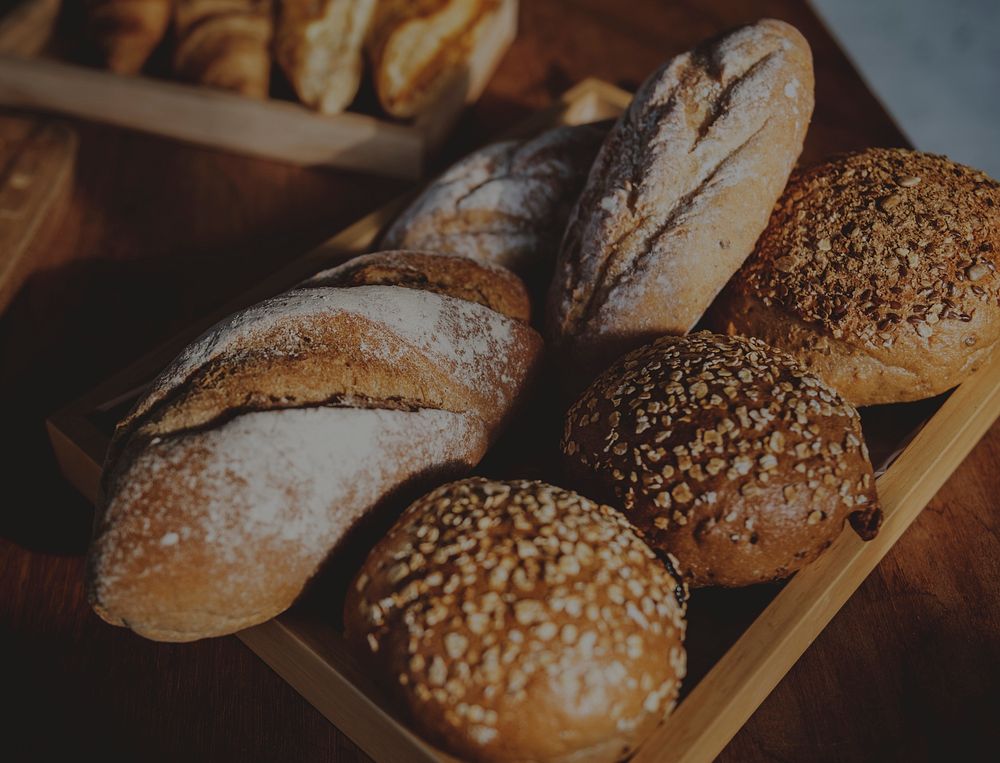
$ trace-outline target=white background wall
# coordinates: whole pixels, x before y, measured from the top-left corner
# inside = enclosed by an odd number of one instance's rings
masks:
[[[877,95],[918,149],[945,154],[957,161],[983,169],[1000,180],[1000,0],[810,0]]]

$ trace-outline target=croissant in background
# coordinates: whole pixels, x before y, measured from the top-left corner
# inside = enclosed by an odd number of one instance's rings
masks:
[[[122,74],[136,74],[141,70],[152,53],[162,40],[169,24],[173,0],[87,0],[88,27],[92,38],[103,56],[105,64],[111,71]]]
[[[399,118],[414,117],[437,97],[455,77],[461,76],[461,70],[491,15],[500,7],[500,0],[379,0],[367,44],[373,71],[375,86],[381,105],[389,115]]]
[[[271,61],[270,46],[273,33],[272,0],[177,0],[175,23],[177,40],[174,55],[174,70],[181,78],[204,85],[230,90],[250,97],[264,98],[268,95]]]
[[[350,104],[359,88],[363,66],[362,46],[376,8],[376,0],[283,0],[279,4],[275,43],[275,57],[302,102],[324,113],[339,113]]]

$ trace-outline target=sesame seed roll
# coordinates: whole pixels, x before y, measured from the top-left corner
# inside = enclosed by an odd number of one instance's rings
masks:
[[[371,553],[350,589],[344,615],[349,639],[370,656],[373,669],[391,689],[418,730],[450,753],[474,761],[617,761],[635,748],[672,709],[687,665],[683,645],[685,588],[617,511],[551,485],[527,481],[498,482],[475,478],[446,485],[415,502]]]
[[[716,302],[708,323],[717,330],[755,336],[792,354],[856,405],[898,402],[934,396],[960,383],[988,357],[1000,334],[1000,186],[984,174],[941,157],[907,150],[877,148],[834,159],[793,176],[754,252]]]
[[[683,337],[665,337],[629,354],[596,380],[567,413],[562,449],[577,480],[622,509],[654,549],[675,555],[686,578],[694,585],[738,586],[784,578],[819,555],[839,534],[847,517],[863,537],[875,536],[880,519],[871,466],[856,410],[788,355],[757,340],[702,332]]]

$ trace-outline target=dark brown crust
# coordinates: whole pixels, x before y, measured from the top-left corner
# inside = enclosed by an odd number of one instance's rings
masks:
[[[389,250],[353,258],[342,265],[313,276],[303,286],[331,286],[394,285],[442,294],[480,304],[502,314],[526,323],[530,322],[530,301],[523,282],[514,274],[504,268],[488,263],[481,263],[455,254],[408,250]]]
[[[712,310],[710,322],[718,330],[757,336],[796,355],[806,366],[859,406],[931,397],[959,383],[989,355],[1000,333],[1000,186],[984,174],[941,157],[902,149],[870,149],[824,162],[794,175],[753,255],[733,279]]]
[[[420,732],[463,760],[556,763],[595,763],[621,759],[637,747],[672,707],[687,666],[683,646],[684,610],[675,593],[678,583],[619,512],[554,486],[526,481],[500,482],[474,478],[443,486],[415,502],[369,555],[348,593],[344,617],[348,638],[375,676],[397,697]]]
[[[600,377],[568,412],[562,447],[574,475],[622,508],[654,548],[673,553],[693,585],[737,586],[783,578],[815,558],[839,534],[847,517],[860,514],[856,525],[870,538],[878,525],[879,512],[872,471],[856,410],[789,356],[756,340],[701,333],[682,338],[666,337],[626,356]]]

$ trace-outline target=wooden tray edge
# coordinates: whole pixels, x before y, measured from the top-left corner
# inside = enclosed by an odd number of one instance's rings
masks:
[[[323,116],[299,104],[271,99],[261,101],[218,90],[142,76],[128,77],[69,63],[33,57],[40,45],[40,31],[53,21],[59,3],[52,0],[25,0],[0,20],[0,106],[59,113],[158,135],[202,146],[301,165],[337,167],[414,180],[423,176],[429,155],[446,136],[466,104],[478,100],[517,34],[518,0],[504,0],[469,62],[468,76],[443,93],[436,104],[412,124],[400,124],[353,112]]]

